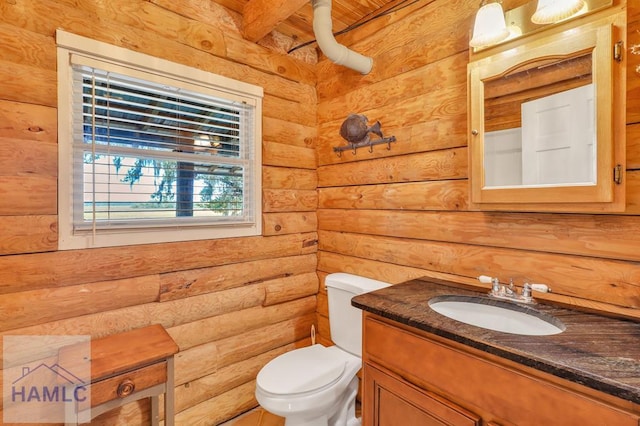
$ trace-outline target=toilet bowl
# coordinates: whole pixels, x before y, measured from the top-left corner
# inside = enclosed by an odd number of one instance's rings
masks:
[[[355,426],[359,424],[355,416],[355,403],[353,412],[349,413],[349,400],[356,397],[358,385],[356,374],[361,367],[361,359],[334,346],[328,347],[318,344],[286,353],[269,362],[258,374],[256,390],[256,397],[261,406],[270,412],[285,418],[287,426],[313,426],[342,425]]]
[[[256,381],[256,399],[265,410],[285,418],[285,426],[359,426],[361,421],[355,416],[355,400],[358,389],[358,379],[356,375],[362,366],[361,353],[361,311],[352,306],[350,302],[352,296],[388,286],[390,284],[350,274],[337,273],[328,275],[325,281],[328,293],[330,326],[332,340],[337,344],[328,347],[318,344],[288,352],[277,357],[265,365],[258,374]]]

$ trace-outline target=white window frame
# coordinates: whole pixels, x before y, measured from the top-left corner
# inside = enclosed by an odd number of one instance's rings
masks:
[[[58,246],[59,250],[90,248],[237,237],[261,235],[262,212],[261,185],[262,108],[263,88],[180,64],[72,34],[61,30],[57,30],[58,112],[58,215],[59,231]],[[226,94],[231,99],[250,98],[254,106],[253,151],[252,207],[253,217],[249,224],[193,224],[185,226],[162,226],[154,227],[144,226],[125,229],[102,230],[94,228],[90,231],[74,231],[73,214],[74,183],[73,174],[73,121],[72,117],[73,99],[73,62],[109,64],[120,71],[124,70],[131,75],[151,81],[163,82],[170,78],[172,84],[192,90],[212,90]]]

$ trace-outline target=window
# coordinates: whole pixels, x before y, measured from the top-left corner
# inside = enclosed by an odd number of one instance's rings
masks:
[[[261,88],[216,75],[63,32],[58,30],[59,120],[59,249],[67,249],[256,235],[260,234],[261,194]]]

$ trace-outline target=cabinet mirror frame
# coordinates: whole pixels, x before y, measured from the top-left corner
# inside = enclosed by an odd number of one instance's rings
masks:
[[[469,63],[468,67],[470,112],[469,116],[470,194],[472,207],[484,210],[570,211],[619,211],[624,209],[624,191],[614,180],[614,170],[617,164],[624,165],[624,117],[624,97],[622,93],[623,66],[613,59],[614,41],[617,31],[612,18],[570,29],[550,36],[539,37],[508,50]],[[594,85],[596,134],[595,165],[595,183],[578,185],[502,186],[488,187],[485,183],[485,83],[553,62],[588,55],[591,51],[591,74]]]

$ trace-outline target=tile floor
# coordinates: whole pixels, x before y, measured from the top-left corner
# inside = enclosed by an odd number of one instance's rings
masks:
[[[268,412],[259,407],[225,423],[219,426],[284,426],[284,419]]]

